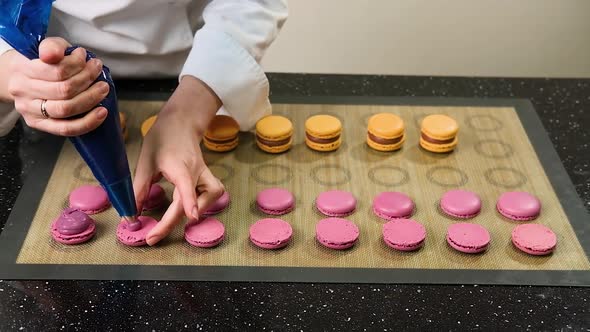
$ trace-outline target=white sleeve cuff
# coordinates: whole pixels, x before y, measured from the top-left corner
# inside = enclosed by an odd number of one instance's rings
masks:
[[[180,79],[185,75],[191,75],[203,81],[215,92],[222,102],[224,107],[236,120],[240,125],[240,129],[244,131],[251,130],[259,119],[271,113],[271,106],[268,98],[269,92],[269,84],[265,74],[261,67],[255,60],[250,53],[229,35],[224,32],[210,28],[206,25],[195,34],[193,47],[181,72]]]
[[[20,117],[20,115],[14,108],[14,104],[4,103],[0,103],[0,137],[7,135],[12,129]]]
[[[4,39],[0,38],[0,55],[1,55],[8,51],[13,49],[9,44],[4,41]]]

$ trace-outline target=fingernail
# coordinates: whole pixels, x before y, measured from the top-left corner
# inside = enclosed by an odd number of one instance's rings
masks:
[[[101,60],[95,59],[95,66],[99,68],[102,68],[103,65]]]
[[[100,119],[103,119],[107,117],[108,113],[108,111],[104,108],[100,108],[102,109],[99,109],[97,113],[97,117]]]
[[[198,214],[198,210],[196,206],[194,207],[193,208],[191,212],[193,218],[198,220],[199,216]]]
[[[99,90],[101,93],[105,93],[108,92],[109,88],[109,85],[105,82],[100,82],[98,83],[99,85]]]
[[[152,246],[156,244],[162,239],[161,237],[157,235],[152,235],[154,236],[149,237],[146,239],[146,243],[150,246]]]

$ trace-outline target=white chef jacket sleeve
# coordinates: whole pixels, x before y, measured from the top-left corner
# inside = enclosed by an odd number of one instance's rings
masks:
[[[271,113],[271,106],[268,98],[269,84],[265,74],[259,63],[265,51],[276,37],[280,29],[286,20],[288,11],[286,0],[214,0],[207,5],[203,13],[204,25],[194,36],[193,46],[181,72],[180,77],[191,75],[203,81],[216,93],[223,103],[223,108],[233,116],[240,125],[241,130],[250,130],[260,118]]]
[[[8,134],[13,127],[20,116],[14,109],[14,105],[11,103],[4,103],[0,102],[0,137]],[[8,44],[0,37],[0,55],[4,54],[7,51],[13,48]]]

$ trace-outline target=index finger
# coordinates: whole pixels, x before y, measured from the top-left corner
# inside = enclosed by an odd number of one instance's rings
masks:
[[[86,65],[86,50],[83,48],[78,48],[69,55],[64,57],[60,62],[53,64],[46,63],[39,59],[32,60],[26,65],[21,67],[20,70],[28,77],[34,79],[46,81],[57,82],[64,81],[74,76],[82,71]],[[92,60],[96,62],[100,60]]]
[[[179,224],[183,217],[184,211],[182,204],[176,189],[173,201],[165,213],[162,218],[152,230],[148,233],[146,237],[146,241],[148,245],[152,246],[156,244],[165,237],[172,232],[175,226]]]

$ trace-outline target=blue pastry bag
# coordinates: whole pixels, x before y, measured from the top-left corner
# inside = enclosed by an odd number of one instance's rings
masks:
[[[108,115],[104,122],[96,129],[86,134],[70,138],[71,142],[88,165],[96,178],[107,192],[110,200],[120,216],[135,218],[137,212],[129,167],[120,125],[115,87],[108,68],[103,65],[103,70],[95,82],[101,81],[109,83],[110,90],[107,96],[98,106],[104,106],[108,111]],[[53,0],[0,0],[0,36],[18,52],[30,59],[35,59],[39,57],[38,48],[46,33]],[[93,53],[87,51],[86,61],[96,57]],[[78,47],[74,46],[67,49],[65,53],[68,55]]]

